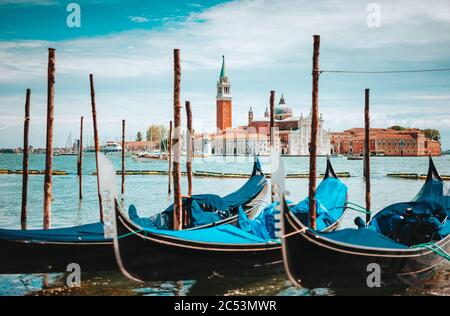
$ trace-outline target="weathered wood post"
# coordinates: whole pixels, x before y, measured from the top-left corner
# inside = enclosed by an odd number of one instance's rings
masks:
[[[100,149],[99,148],[99,142],[97,124],[96,110],[95,95],[94,83],[93,74],[89,74],[90,82],[90,86],[91,102],[93,122],[94,136],[95,153],[96,161],[97,181],[98,197],[99,202],[100,220],[103,224],[103,208],[102,204],[100,183],[99,172],[99,165],[98,167],[99,162],[98,157]]]
[[[310,155],[309,189],[309,214],[310,226],[312,229],[316,229],[316,166],[317,146],[318,124],[318,104],[319,82],[320,71],[319,70],[320,35],[314,35],[313,65],[312,74],[313,81],[312,88],[312,109],[311,132],[310,149],[309,147]]]
[[[275,92],[276,91],[272,90],[270,92],[270,97],[269,104],[270,114],[269,135],[269,143],[271,147],[275,146],[275,140],[274,129],[275,125],[274,120],[275,98]],[[271,201],[273,204],[274,200],[274,196],[275,195],[271,194]]]
[[[192,120],[192,115],[190,103],[191,102],[187,101],[185,103],[186,111],[187,123],[186,152],[186,167],[188,183],[188,196],[192,196],[192,141],[193,137]]]
[[[171,190],[172,172],[172,121],[170,121],[169,127],[168,146],[168,164],[169,162],[168,171],[168,194],[171,195],[172,189]]]
[[[77,172],[79,179],[79,197],[80,201],[83,197],[82,190],[82,173],[83,153],[83,126],[84,118],[85,117],[81,116],[80,121],[80,136],[78,150],[78,167]]]
[[[21,229],[25,230],[27,226],[27,204],[28,182],[28,171],[29,149],[29,132],[30,110],[30,102],[31,90],[27,88],[26,93],[25,109],[24,124],[23,147],[23,158],[22,181],[22,193],[21,216]]]
[[[125,186],[125,121],[123,118],[122,123],[122,153],[121,174],[121,189],[122,199],[124,198]]]
[[[270,135],[270,146],[274,146],[275,144],[274,125],[275,127],[274,121],[274,117],[275,99],[275,91],[271,90],[273,91],[270,91],[270,104],[269,102],[270,110]]]
[[[181,119],[180,88],[181,73],[180,64],[180,53],[179,49],[174,49],[174,98],[173,102],[174,118],[174,130],[173,145],[174,149],[173,166],[174,199],[174,230],[181,230],[183,221],[182,215],[182,205],[181,182],[181,170],[180,166],[181,154]]]
[[[46,160],[45,167],[44,190],[44,205],[43,228],[46,229],[50,229],[51,217],[52,189],[52,174],[53,152],[53,143],[54,99],[55,70],[55,48],[48,48],[48,73],[47,96],[47,119],[46,142]]]
[[[364,113],[365,119],[365,145],[364,162],[364,166],[366,189],[365,199],[366,205],[366,223],[370,222],[371,216],[371,200],[370,165],[370,114],[369,110],[370,96],[370,89],[365,89],[365,109]]]

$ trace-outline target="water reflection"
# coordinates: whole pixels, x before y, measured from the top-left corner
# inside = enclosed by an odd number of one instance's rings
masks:
[[[82,273],[82,285],[77,288],[70,288],[65,285],[66,275],[60,273],[24,275],[10,275],[1,277],[0,295],[116,295],[139,296],[241,296],[249,295],[258,296],[332,296],[337,295],[341,296],[384,295],[450,295],[450,265],[443,264],[434,276],[427,280],[407,288],[397,287],[384,287],[379,289],[331,288],[320,288],[312,289],[295,287],[291,284],[283,273],[265,277],[225,278],[216,278],[200,280],[171,281],[138,283],[130,281],[116,271],[105,272],[98,274]]]

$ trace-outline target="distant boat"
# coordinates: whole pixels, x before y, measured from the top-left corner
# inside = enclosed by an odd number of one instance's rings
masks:
[[[100,146],[100,152],[102,152],[106,154],[118,154],[122,152],[122,147],[119,143],[110,141],[108,141],[104,146]],[[95,152],[95,147],[94,147],[90,146],[92,147],[87,147],[85,151],[89,153],[94,152]]]
[[[130,157],[135,161],[140,162],[149,162],[155,160],[166,160],[169,158],[168,157],[167,153],[155,152],[144,152],[137,154]]]
[[[78,152],[73,147],[69,147],[69,146],[72,142],[72,133],[70,132],[65,146],[63,150],[56,151],[54,154],[54,156],[74,156],[78,155]]]
[[[208,154],[200,152],[196,152],[194,153],[193,154],[193,158],[208,158],[209,156]]]
[[[348,157],[347,155],[347,160],[363,160],[363,157],[362,156],[350,155]]]

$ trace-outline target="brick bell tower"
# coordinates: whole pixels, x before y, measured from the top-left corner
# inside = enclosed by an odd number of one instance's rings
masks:
[[[232,127],[232,98],[230,90],[230,83],[226,74],[225,59],[222,55],[222,66],[218,82],[217,83],[216,109],[216,125],[218,131],[223,131],[227,129]]]

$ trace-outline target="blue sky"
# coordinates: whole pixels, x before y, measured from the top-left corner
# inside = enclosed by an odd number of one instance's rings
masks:
[[[46,75],[47,47],[56,47],[55,144],[63,147],[70,132],[77,136],[80,115],[85,115],[87,134],[91,137],[90,107],[88,73],[95,75],[100,133],[102,140],[120,138],[122,117],[127,120],[128,135],[133,135],[152,123],[167,123],[172,117],[172,49],[180,47],[182,62],[182,100],[190,100],[193,108],[194,126],[197,130],[215,130],[215,88],[222,55],[226,56],[229,76],[232,84],[234,125],[246,124],[248,107],[252,106],[256,116],[263,116],[270,90],[276,89],[278,96],[282,93],[296,114],[309,112],[311,96],[311,59],[313,34],[321,34],[321,69],[378,70],[438,68],[450,68],[450,3],[445,0],[403,0],[377,1],[381,9],[381,27],[372,29],[367,26],[367,5],[373,1],[351,0],[345,2],[334,0],[314,1],[299,0],[183,1],[179,0],[151,1],[77,1],[81,8],[81,28],[67,28],[66,23],[68,1],[44,0],[0,1],[0,147],[20,146],[22,139],[23,108],[25,89],[32,88],[31,144],[42,147],[45,141]],[[322,74],[320,84],[320,109],[330,130],[340,130],[363,125],[364,88],[372,89],[372,127],[385,127],[396,124],[420,128],[437,128],[442,132],[444,149],[450,148],[450,72],[434,73],[383,75],[364,75]]]

